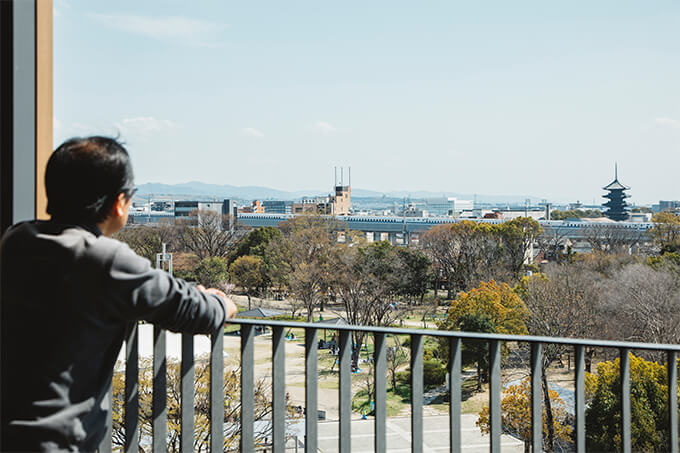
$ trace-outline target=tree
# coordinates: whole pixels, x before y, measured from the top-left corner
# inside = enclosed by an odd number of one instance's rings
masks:
[[[583,228],[585,238],[593,250],[605,253],[613,253],[618,254],[630,252],[631,248],[640,243],[644,238],[644,234],[637,229],[626,228],[617,224],[593,224]]]
[[[261,284],[263,280],[262,273],[262,259],[257,256],[243,256],[238,258],[230,265],[229,270],[232,278],[235,283],[243,288],[246,293],[248,300],[248,309],[251,309],[251,296]]]
[[[561,261],[570,256],[570,251],[571,243],[567,236],[568,232],[567,228],[554,225],[545,225],[543,234],[540,235],[537,240],[540,252],[546,260]]]
[[[462,360],[465,365],[472,363],[476,364],[477,372],[477,391],[482,391],[482,382],[487,380],[489,346],[488,341],[467,340],[463,342]],[[496,332],[495,326],[485,314],[473,313],[466,313],[459,318],[456,324],[457,330],[469,332],[490,333]],[[444,357],[449,357],[447,353]],[[448,341],[446,345],[448,348]]]
[[[267,253],[271,243],[282,241],[282,233],[278,228],[272,227],[262,227],[251,231],[238,242],[236,249],[229,257],[231,262],[242,256],[259,256],[262,260],[262,280],[261,287],[262,291],[266,293],[268,288],[274,283],[282,284],[282,276],[278,273],[282,270],[276,267],[278,263]]]
[[[530,378],[525,378],[520,383],[507,388],[501,401],[501,422],[504,431],[516,436],[525,442],[525,452],[529,453],[531,449],[531,436],[532,432],[531,413],[531,393]],[[555,390],[548,390],[549,396],[555,414],[552,418],[551,429],[555,434],[556,440],[566,443],[571,441],[572,428],[569,423],[569,416],[564,402]],[[485,435],[490,432],[489,406],[485,406],[482,410],[476,424]],[[542,424],[543,440],[547,440],[549,423],[545,406],[544,405]]]
[[[670,451],[668,440],[668,396],[667,371],[665,366],[637,357],[630,353],[631,423],[632,451],[663,452]],[[622,450],[621,433],[620,358],[613,361],[602,362],[597,365],[597,375],[586,380],[586,446],[589,451],[601,451]]]
[[[668,252],[680,253],[680,215],[667,211],[663,211],[653,216],[654,227],[649,231],[649,235],[662,254]]]
[[[398,259],[400,266],[400,277],[398,283],[398,294],[409,299],[409,303],[414,299],[419,299],[421,304],[428,287],[428,283],[431,279],[431,271],[432,261],[421,251],[417,249],[400,247],[396,249]]]
[[[281,239],[270,242],[265,253],[265,260],[272,279],[288,286],[295,298],[292,302],[294,311],[300,308],[306,309],[307,321],[311,321],[314,309],[321,304],[328,288],[330,259],[333,249],[338,246],[337,236],[338,232],[338,224],[322,217],[313,215],[295,217],[280,225],[283,235]]]
[[[446,317],[439,325],[440,330],[454,330],[473,331],[490,333],[527,334],[525,323],[528,313],[524,304],[514,291],[505,283],[499,285],[494,281],[480,283],[479,287],[467,292],[461,292],[456,299],[452,301]],[[486,342],[464,341],[465,359],[467,363],[477,363],[477,371],[478,389],[481,389],[481,384],[486,376],[488,349]],[[442,357],[448,357],[448,341],[439,343],[442,350]]]
[[[264,259],[267,246],[273,241],[279,241],[282,237],[282,233],[278,228],[272,227],[262,227],[251,231],[240,240],[237,246],[233,257],[234,261],[237,257],[249,255],[254,256],[259,256]]]
[[[555,210],[551,211],[551,220],[565,220],[571,218],[575,218],[579,219],[584,218],[597,218],[603,216],[602,211],[598,209],[592,209],[586,210],[574,209],[565,211]]]
[[[214,257],[209,258],[205,258],[198,263],[194,270],[194,274],[198,283],[206,287],[211,288],[211,287],[225,289],[226,285],[229,280],[228,265],[228,261],[226,258]]]
[[[505,278],[508,272],[503,265],[503,250],[499,226],[464,220],[463,221],[448,225],[439,225],[424,233],[421,238],[421,242],[424,249],[430,256],[435,264],[435,271],[446,280],[449,298],[456,289],[465,291],[478,285],[480,281],[491,280],[498,278]]]
[[[409,362],[409,354],[405,351],[400,342],[398,336],[392,336],[393,342],[393,346],[388,347],[386,353],[386,364],[393,390],[396,392],[397,388],[397,372],[401,367]]]
[[[162,244],[167,243],[170,249],[176,248],[177,238],[177,231],[174,226],[168,223],[161,223],[156,226],[129,226],[121,230],[114,235],[116,239],[127,244],[135,253],[148,259],[154,264],[156,259],[156,254],[162,252]]]
[[[562,337],[588,337],[596,334],[597,316],[597,305],[600,277],[579,264],[564,263],[550,265],[545,268],[546,274],[535,274],[530,277],[524,277],[516,290],[525,302],[529,315],[526,320],[528,331],[531,335]],[[554,444],[558,437],[553,429],[555,413],[549,393],[546,369],[567,350],[565,346],[554,344],[545,344],[543,352],[542,375],[544,405],[547,422],[546,448],[550,451],[554,450]],[[592,359],[593,348],[588,348],[587,364],[589,368]]]
[[[358,246],[351,244],[336,249],[333,260],[334,265],[331,273],[333,277],[331,283],[333,288],[340,297],[348,322],[354,325],[379,326],[389,325],[396,316],[398,309],[393,300],[398,288],[399,268],[399,263],[394,247],[386,242],[375,242],[368,245]],[[352,331],[354,346],[352,357],[353,362],[357,364],[359,351],[364,341],[365,333],[360,331]]]
[[[228,222],[228,217],[212,211],[196,211],[197,220],[195,225],[184,223],[179,226],[178,241],[181,246],[192,252],[202,259],[208,257],[225,257],[229,255],[244,232],[237,230],[234,231],[224,228],[226,222]]]
[[[680,343],[680,280],[675,272],[663,267],[658,269],[642,264],[630,264],[617,271],[607,282],[603,289],[602,309],[609,321],[613,338],[624,340],[658,343]]]
[[[519,279],[524,264],[532,259],[533,246],[543,230],[537,221],[528,217],[520,217],[503,223],[496,227],[501,238],[503,248],[505,252],[505,259],[510,270],[515,279]]]
[[[453,234],[449,225],[442,224],[434,227],[424,233],[421,237],[419,242],[433,263],[435,278],[435,296],[439,290],[441,279],[444,279],[448,288],[452,279],[454,264],[456,257],[455,249],[452,246],[453,238]]]
[[[447,316],[439,328],[446,330],[455,330],[460,318],[466,315],[481,315],[486,317],[495,327],[497,333],[516,334],[527,334],[527,329],[525,323],[529,314],[525,305],[512,288],[504,283],[498,284],[493,280],[489,282],[482,282],[479,287],[466,292],[461,292],[456,299],[452,301]]]

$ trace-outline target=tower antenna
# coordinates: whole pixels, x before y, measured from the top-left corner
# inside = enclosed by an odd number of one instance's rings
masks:
[[[615,180],[618,180],[618,164],[619,163],[615,162]]]
[[[337,186],[337,166],[335,166],[334,169],[334,186]]]
[[[348,186],[352,187],[351,186],[351,167],[352,166],[348,167],[348,176],[349,174],[348,179],[349,179]]]
[[[341,179],[340,184],[343,185],[344,185],[344,167],[341,167]]]

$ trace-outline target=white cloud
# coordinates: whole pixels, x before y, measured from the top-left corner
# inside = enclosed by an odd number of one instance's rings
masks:
[[[315,124],[315,128],[325,134],[329,134],[334,132],[337,130],[334,126],[327,122],[321,121],[317,121]]]
[[[174,39],[195,45],[214,45],[219,38],[220,33],[226,29],[229,25],[202,20],[176,16],[156,17],[149,17],[134,15],[99,14],[93,13],[88,15],[101,23],[111,28],[160,40]]]
[[[676,128],[680,128],[680,120],[677,120],[669,118],[656,118],[655,122],[660,125],[672,127]]]
[[[152,134],[178,128],[177,124],[169,120],[162,119],[158,119],[151,117],[137,117],[135,118],[126,118],[119,122],[115,123],[115,127],[120,133],[124,137],[134,136],[139,137],[147,137]]]
[[[255,128],[250,128],[249,126],[248,128],[244,128],[242,131],[243,135],[250,137],[259,138],[263,138],[264,136],[263,132]]]

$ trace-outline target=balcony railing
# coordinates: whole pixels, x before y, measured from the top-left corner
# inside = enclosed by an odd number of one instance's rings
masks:
[[[286,437],[285,344],[284,330],[292,328],[305,330],[305,452],[316,452],[318,445],[318,400],[317,331],[322,330],[339,331],[339,437],[337,452],[351,452],[351,375],[352,331],[365,332],[374,336],[374,371],[375,387],[374,448],[376,452],[386,452],[386,335],[409,335],[411,355],[411,451],[423,452],[423,339],[428,336],[448,339],[450,355],[448,365],[450,395],[449,420],[449,451],[461,452],[461,365],[462,343],[467,340],[487,341],[489,345],[489,391],[490,452],[500,452],[502,428],[501,417],[501,346],[503,342],[529,343],[530,347],[532,451],[542,452],[542,356],[544,344],[556,344],[573,348],[575,359],[575,448],[577,452],[585,452],[585,347],[617,349],[620,357],[622,452],[631,452],[631,408],[629,351],[633,350],[662,351],[667,355],[669,417],[668,422],[669,444],[673,453],[678,453],[677,361],[680,345],[601,341],[562,338],[357,326],[321,326],[317,324],[246,319],[239,319],[232,322],[240,325],[241,353],[241,435],[240,452],[255,452],[254,413],[254,339],[256,326],[266,326],[272,329],[272,378],[271,449],[275,452],[285,452]],[[221,329],[211,336],[210,374],[210,452],[223,451],[224,433],[223,357],[224,335]],[[152,451],[166,451],[167,431],[165,355],[165,332],[154,327],[153,368],[153,420]],[[136,327],[128,337],[126,343],[125,396],[125,452],[137,453],[139,445],[138,394],[138,340]],[[182,335],[181,386],[181,452],[193,452],[194,431],[194,362],[193,339],[192,335]],[[112,451],[112,437],[108,434],[100,447],[100,452]]]

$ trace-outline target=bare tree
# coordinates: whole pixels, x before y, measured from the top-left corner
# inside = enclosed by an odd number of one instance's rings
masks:
[[[177,243],[177,230],[174,225],[168,222],[163,222],[156,225],[131,225],[118,232],[113,237],[129,245],[132,250],[139,255],[149,259],[152,263],[155,262],[156,254],[161,252],[163,243],[169,244],[168,250],[172,250],[176,249]]]
[[[566,228],[562,228],[558,226],[545,225],[543,228],[543,232],[537,239],[539,250],[546,260],[557,261],[561,260],[565,252],[571,244],[567,236],[568,232]]]
[[[350,246],[338,248],[335,255],[332,280],[333,288],[340,297],[346,314],[346,320],[353,325],[382,326],[391,324],[399,312],[399,308],[394,302],[393,297],[399,291],[398,279],[399,275],[398,271],[400,264],[394,248],[385,242],[371,244],[367,246]],[[358,363],[358,355],[365,338],[365,332],[353,331],[354,348],[352,352],[352,360],[354,364]]]
[[[680,279],[666,268],[657,269],[641,264],[629,264],[614,274],[605,287],[606,296],[603,303],[603,309],[609,318],[614,338],[625,340],[658,343],[680,343]]]
[[[582,229],[584,237],[594,251],[619,254],[622,253],[630,253],[631,249],[640,243],[644,238],[644,233],[637,229],[627,228],[618,224],[590,224]]]
[[[212,211],[196,211],[195,214],[197,219],[195,224],[187,223],[180,224],[179,229],[179,243],[187,250],[194,253],[201,259],[209,257],[226,257],[234,248],[239,239],[244,235],[244,231],[238,230],[232,230],[225,228],[225,222],[228,223],[228,217]]]
[[[587,269],[583,265],[570,263],[558,264],[553,263],[545,268],[545,274],[536,275],[522,282],[521,295],[530,314],[526,324],[530,334],[542,336],[567,337],[586,337],[594,335],[598,319],[597,302],[599,291],[600,275]],[[554,447],[553,415],[545,370],[566,351],[566,346],[547,343],[544,347],[542,369],[543,393],[547,416],[548,440],[546,447],[551,452]],[[592,349],[588,351],[589,363],[592,355]]]
[[[396,376],[400,368],[408,363],[410,358],[409,354],[401,344],[397,335],[392,336],[393,342],[393,346],[388,346],[386,353],[386,365],[390,378],[393,390],[396,391],[397,387]]]
[[[314,309],[321,304],[328,288],[330,259],[333,249],[338,247],[337,234],[338,227],[336,223],[319,216],[299,216],[281,225],[283,237],[270,243],[267,248],[265,259],[280,277],[271,280],[284,280],[294,296],[291,302],[293,313],[300,309],[306,309],[307,321],[311,321]]]

